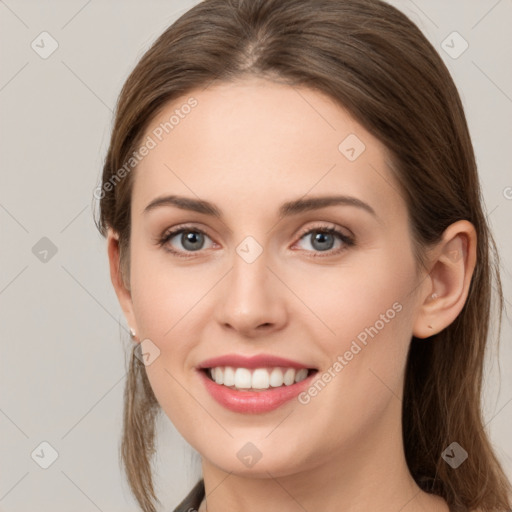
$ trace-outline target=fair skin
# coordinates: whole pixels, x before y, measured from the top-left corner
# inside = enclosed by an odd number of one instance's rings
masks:
[[[413,253],[406,206],[387,163],[385,147],[333,101],[318,92],[253,78],[236,83],[222,83],[195,91],[166,106],[151,123],[147,135],[193,95],[199,103],[137,166],[132,197],[129,285],[121,280],[117,234],[109,230],[108,247],[112,281],[129,325],[135,329],[138,340],[150,339],[161,353],[146,369],[152,388],[165,413],[188,442],[200,453],[207,498],[200,508],[209,512],[312,511],[449,511],[443,499],[422,492],[411,477],[405,461],[401,432],[402,386],[408,346],[413,335],[424,339],[444,329],[458,316],[466,299],[475,262],[476,235],[472,224],[461,220],[447,228],[440,243],[429,250],[427,269],[417,266]],[[267,353],[308,363],[325,372],[366,327],[372,326],[397,302],[402,308],[307,405],[294,400],[264,414],[245,414],[228,410],[211,398],[194,368],[205,359],[230,353],[248,355]],[[283,202],[332,194],[352,196],[370,205],[375,213],[351,204],[333,205],[279,219],[278,210]],[[171,194],[210,201],[222,211],[223,219],[166,205],[143,213],[145,207],[157,197]],[[182,235],[176,235],[165,244],[191,258],[179,258],[154,242],[172,227],[183,224],[206,232],[204,238],[184,247]],[[332,226],[355,238],[355,245],[346,244],[335,235],[326,251],[306,231]],[[348,134],[356,134],[367,148],[352,162],[337,149]],[[252,236],[264,250],[254,262],[248,264],[235,250],[247,236]],[[261,453],[260,461],[247,468],[236,455],[250,441]]]

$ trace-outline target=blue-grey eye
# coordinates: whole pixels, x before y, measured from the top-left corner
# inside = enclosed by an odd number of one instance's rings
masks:
[[[312,246],[317,249],[321,251],[325,250],[329,250],[333,247],[335,239],[332,233],[318,232],[315,231],[316,235],[312,236]]]
[[[192,251],[201,250],[204,243],[204,234],[196,231],[186,230],[181,232],[181,236],[180,241],[184,249],[188,251]]]
[[[341,247],[352,244],[349,238],[335,228],[325,228],[317,228],[311,229],[301,237],[301,240],[309,240],[309,247],[302,247],[308,251],[325,252],[333,250],[337,238],[339,243],[338,247]]]

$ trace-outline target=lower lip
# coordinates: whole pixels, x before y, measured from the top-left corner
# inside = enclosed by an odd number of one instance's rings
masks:
[[[240,413],[255,413],[253,414],[268,412],[276,409],[285,403],[293,399],[309,386],[317,372],[312,372],[306,379],[288,386],[284,385],[280,387],[272,388],[263,391],[240,391],[218,384],[207,376],[205,370],[199,370],[199,374],[203,381],[206,388],[211,395],[219,404],[232,411]]]

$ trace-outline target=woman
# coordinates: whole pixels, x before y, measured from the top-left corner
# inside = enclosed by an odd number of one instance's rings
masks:
[[[398,10],[378,0],[205,0],[187,12],[162,34],[136,66],[122,89],[102,178],[99,229],[106,236],[112,280],[134,341],[125,396],[122,456],[130,486],[143,511],[156,511],[151,469],[156,414],[162,410],[201,456],[203,477],[175,511],[266,510],[492,511],[510,509],[510,487],[484,431],[480,408],[483,357],[489,325],[493,276],[499,305],[503,306],[496,249],[484,216],[474,154],[459,94],[441,58],[415,25]]]

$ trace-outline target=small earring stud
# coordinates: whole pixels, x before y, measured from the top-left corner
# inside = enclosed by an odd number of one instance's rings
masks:
[[[130,331],[130,336],[132,340],[134,340],[136,335],[136,333],[134,329],[130,327],[129,329]]]

